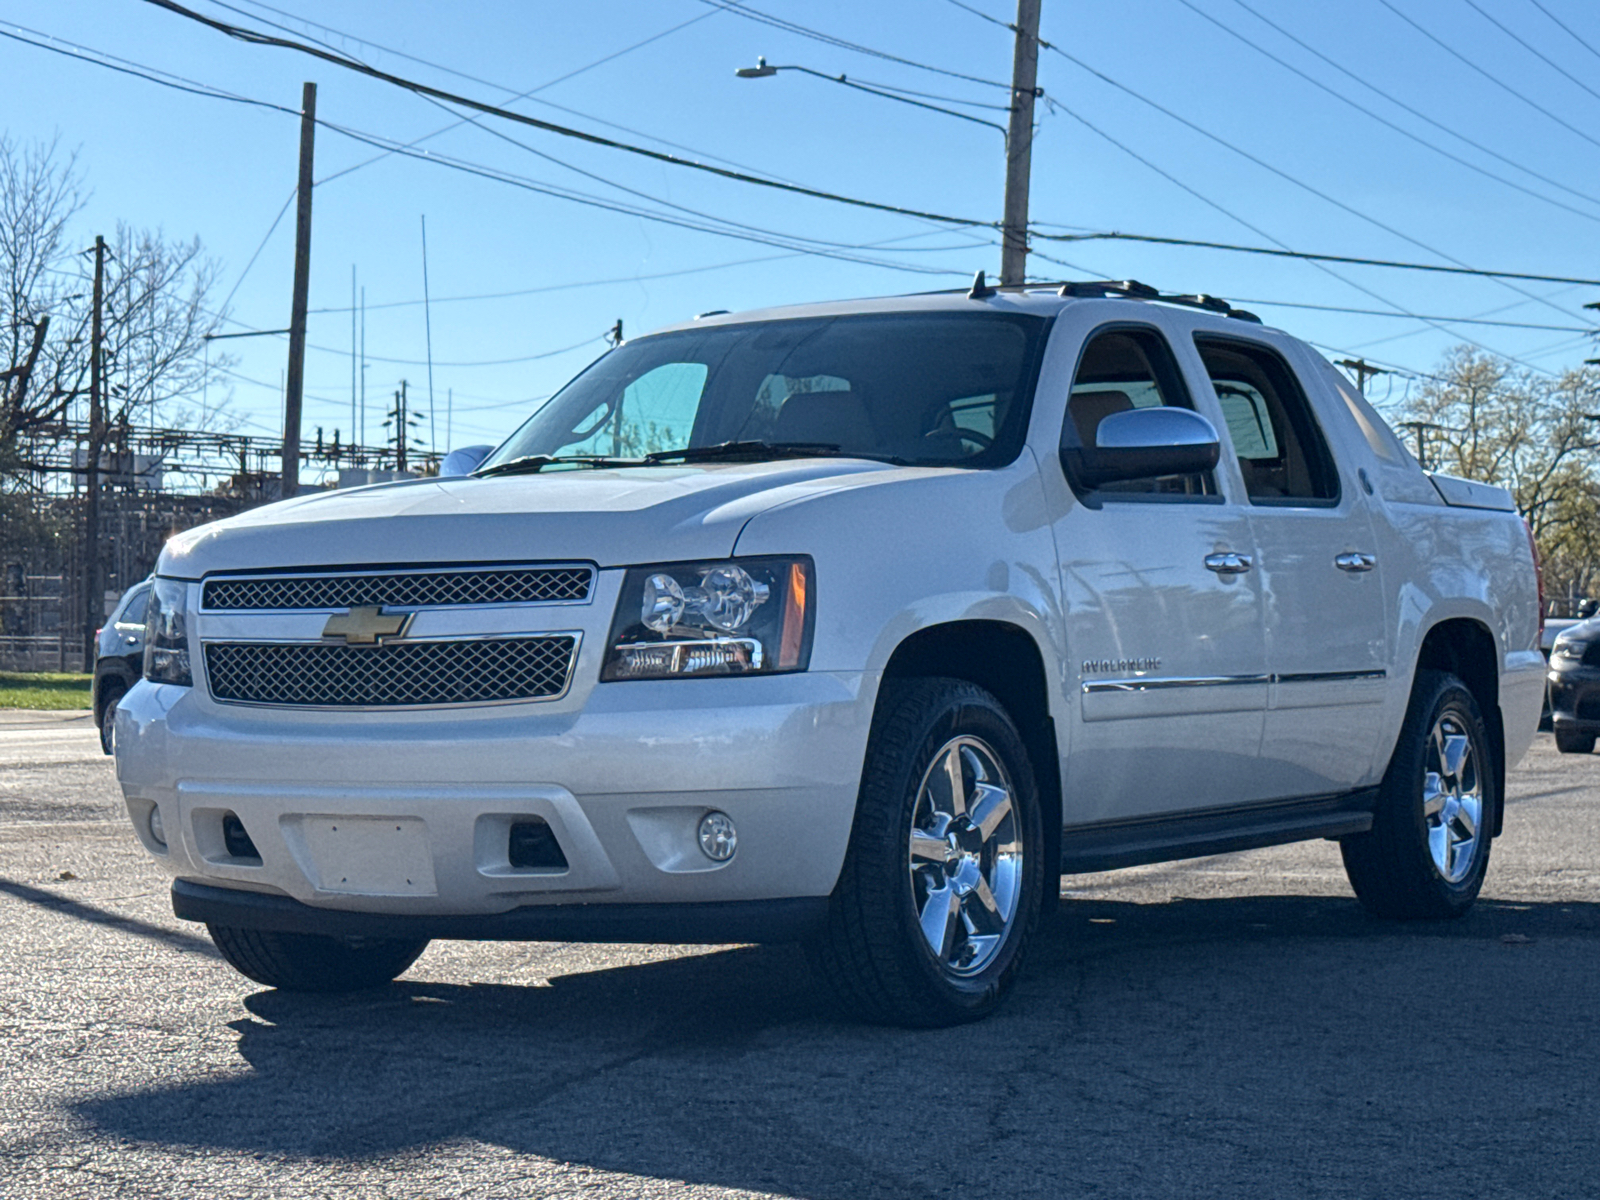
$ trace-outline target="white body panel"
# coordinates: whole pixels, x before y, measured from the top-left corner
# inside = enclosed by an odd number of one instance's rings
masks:
[[[1532,740],[1543,680],[1529,543],[1515,514],[1451,506],[1319,359],[1291,338],[1223,317],[1125,301],[1003,294],[985,302],[945,295],[778,311],[771,316],[995,306],[1055,317],[1022,454],[999,470],[904,468],[839,458],[416,481],[287,501],[174,538],[157,570],[189,581],[194,688],[141,683],[117,710],[117,768],[136,831],[176,877],[276,894],[326,908],[393,913],[494,913],[529,904],[690,902],[824,896],[833,888],[848,844],[874,703],[897,647],[918,631],[954,621],[992,621],[1018,628],[1038,648],[1057,745],[1066,826],[1360,789],[1381,778],[1403,716],[1422,638],[1442,620],[1471,620],[1493,637],[1507,758],[1514,763]],[[309,711],[219,703],[207,694],[201,640],[317,640],[328,613],[199,613],[199,581],[212,572],[490,562],[581,562],[600,568],[588,602],[420,611],[406,637],[559,631],[581,638],[569,688],[556,700],[407,711]],[[1300,375],[1339,467],[1342,496],[1329,508],[1250,507],[1228,447],[1219,466],[1220,504],[1081,504],[1066,484],[1056,453],[1078,353],[1090,329],[1130,319],[1159,327],[1169,337],[1201,413],[1223,428],[1191,339],[1197,329],[1253,338],[1278,348]],[[806,553],[815,561],[816,617],[809,671],[768,677],[598,682],[624,571],[631,564]],[[511,870],[504,857],[505,831],[519,815],[544,818],[568,855],[567,872]],[[739,828],[739,852],[724,865],[700,855],[693,830],[708,808],[730,813]],[[214,821],[236,812],[258,844],[260,865],[230,859]],[[1203,555],[1226,548],[1255,556],[1258,570],[1223,578],[1201,567]],[[1374,554],[1379,569],[1353,576],[1331,566],[1345,550]],[[1201,680],[1201,687],[1084,688],[1140,680]],[[150,806],[160,805],[168,849],[149,839]]]

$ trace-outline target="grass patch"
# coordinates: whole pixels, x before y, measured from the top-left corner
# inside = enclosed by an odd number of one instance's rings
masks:
[[[91,707],[92,676],[88,674],[43,672],[34,673],[0,672],[0,708],[16,708],[36,710],[66,710],[87,709]]]

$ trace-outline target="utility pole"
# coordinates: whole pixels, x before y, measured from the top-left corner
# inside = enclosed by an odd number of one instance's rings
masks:
[[[1588,303],[1583,306],[1585,310],[1600,310],[1600,301]],[[1600,364],[1600,358],[1585,359],[1585,365],[1595,366]]]
[[[1402,427],[1413,431],[1416,439],[1417,457],[1420,466],[1425,470],[1429,469],[1425,436],[1428,431],[1437,432],[1442,431],[1446,428],[1437,424],[1421,421],[1401,422]]]
[[[103,398],[102,356],[105,241],[102,235],[95,238],[90,345],[90,399],[89,432],[86,467],[86,528],[83,543],[84,565],[84,659],[86,672],[94,672],[96,631],[103,617],[103,589],[100,578],[99,501],[99,475],[98,464],[103,438]]]
[[[1368,364],[1364,359],[1346,359],[1337,361],[1336,365],[1344,368],[1355,375],[1359,391],[1364,397],[1366,381],[1370,377],[1392,373],[1391,371]]]
[[[395,431],[392,438],[396,448],[396,468],[398,472],[406,472],[408,463],[408,443],[411,421],[408,411],[408,381],[402,379],[400,389],[394,393],[395,408],[390,411],[390,421],[385,422],[386,427],[392,423]]]
[[[1002,238],[1001,285],[1020,285],[1025,281],[1028,231],[1028,212],[1034,106],[1038,91],[1036,84],[1041,0],[1018,0],[1009,127],[1007,138],[1006,178]]]
[[[297,494],[310,257],[316,96],[316,83],[306,82],[303,87],[301,137],[300,142],[293,291],[283,437],[281,494],[285,499]]]

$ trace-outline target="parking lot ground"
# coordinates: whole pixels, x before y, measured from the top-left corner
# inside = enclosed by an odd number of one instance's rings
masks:
[[[1335,845],[1323,842],[1063,880],[1064,905],[1046,921],[1022,986],[996,1018],[961,1029],[917,1034],[838,1019],[792,948],[435,944],[394,987],[341,999],[266,991],[226,969],[199,928],[172,918],[165,880],[128,831],[113,773],[86,714],[0,713],[0,1197],[619,1197],[771,1195],[839,1200],[879,1197],[1594,1197],[1600,1142],[1600,757],[1560,757],[1545,734],[1510,779],[1506,836],[1496,843],[1484,900],[1463,921],[1399,926],[1367,919],[1348,893]]]

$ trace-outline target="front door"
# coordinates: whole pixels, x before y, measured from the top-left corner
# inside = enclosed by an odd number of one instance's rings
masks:
[[[1064,822],[1070,826],[1241,804],[1262,798],[1257,768],[1269,684],[1260,587],[1248,508],[1220,489],[1214,472],[1074,489],[1077,497],[1055,521],[1076,716],[1065,773]],[[1166,339],[1155,325],[1104,326],[1087,340],[1077,368],[1062,436],[1064,445],[1092,445],[1099,420],[1120,410],[1157,405],[1195,407]]]

